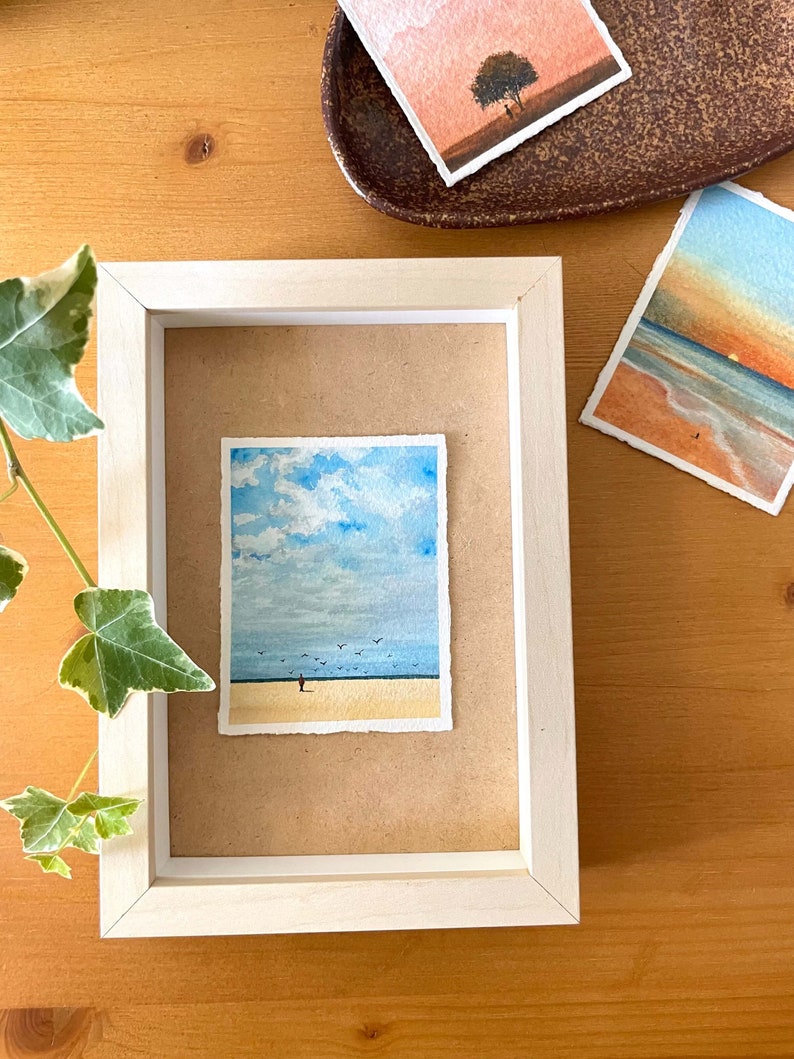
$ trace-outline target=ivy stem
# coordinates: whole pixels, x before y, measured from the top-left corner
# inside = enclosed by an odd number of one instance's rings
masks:
[[[8,476],[13,488],[4,495],[8,495],[20,482],[35,506],[63,549],[87,587],[94,588],[96,584],[58,524],[32,484],[20,463],[11,440],[6,424],[0,418],[0,444],[6,457]]]
[[[93,751],[74,784],[67,798],[67,804],[71,802],[84,778],[97,756],[98,752],[98,747],[93,750]]]
[[[4,492],[0,496],[0,503],[4,501],[8,498],[15,493],[19,486],[19,479],[15,476],[12,481],[10,487]]]

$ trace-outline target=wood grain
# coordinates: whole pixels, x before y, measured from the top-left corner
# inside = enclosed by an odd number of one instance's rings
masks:
[[[774,519],[575,422],[681,203],[577,222],[469,233],[418,229],[375,214],[346,186],[324,141],[316,85],[330,2],[144,0],[129,6],[114,0],[8,0],[0,8],[0,272],[32,274],[64,258],[86,237],[104,259],[560,254],[564,259],[583,922],[579,928],[99,942],[94,861],[82,857],[70,885],[21,860],[13,821],[0,821],[0,1004],[18,1009],[1,1024],[0,1055],[68,1055],[70,1009],[86,1009],[92,1033],[69,1048],[90,1057],[401,1057],[734,1057],[794,1055],[794,612],[787,594],[794,579],[794,505]],[[23,593],[0,625],[0,794],[31,782],[66,791],[94,745],[95,722],[80,699],[56,687],[57,660],[77,632],[69,596],[79,587],[57,547],[21,496],[2,506],[2,538],[35,560]],[[94,442],[20,445],[26,465],[90,566],[95,565]],[[794,155],[746,177],[742,183],[794,208]],[[215,146],[200,162],[188,144],[207,133]],[[95,361],[89,355],[80,383],[92,397]]]

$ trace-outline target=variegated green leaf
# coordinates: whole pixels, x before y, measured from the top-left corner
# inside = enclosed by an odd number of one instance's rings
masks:
[[[0,282],[0,415],[20,437],[64,442],[102,430],[102,422],[86,404],[77,389],[74,377],[74,367],[81,359],[88,340],[97,273],[93,254],[89,246],[85,246],[58,268],[31,279],[21,277]]]
[[[96,711],[115,717],[132,692],[211,691],[215,685],[211,678],[193,662],[156,622],[152,597],[143,590],[88,588],[75,597],[74,605],[77,616],[90,632],[75,643],[62,660],[59,676],[61,686],[78,691]]]
[[[104,796],[92,793],[82,793],[79,797],[69,804],[68,809],[78,816],[95,813],[96,831],[100,838],[106,840],[116,836],[126,835],[132,832],[132,828],[126,818],[132,815],[142,803],[139,798]]]
[[[14,598],[18,589],[27,573],[29,568],[27,562],[21,554],[0,544],[0,613],[4,610],[10,600]]]
[[[57,854],[30,854],[25,859],[33,861],[39,864],[43,872],[48,873],[56,873],[67,879],[72,879],[71,870],[68,864]]]
[[[126,817],[131,816],[141,803],[138,799],[126,797],[108,797],[86,792],[69,803],[45,790],[29,786],[20,794],[0,802],[0,807],[19,820],[23,851],[46,872],[54,872],[71,879],[71,871],[61,855],[65,849],[74,848],[93,855],[99,854],[100,841],[131,833],[132,829]]]
[[[49,853],[60,851],[70,840],[80,823],[80,819],[68,810],[66,801],[40,788],[28,786],[24,792],[0,802],[0,807],[15,817],[20,823],[20,833],[24,853]]]
[[[90,816],[86,816],[77,832],[70,841],[70,845],[89,854],[98,855],[99,851],[99,838],[94,819]]]

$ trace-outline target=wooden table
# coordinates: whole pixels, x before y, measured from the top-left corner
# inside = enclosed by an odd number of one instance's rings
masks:
[[[578,928],[99,942],[97,936],[96,865],[82,857],[71,885],[21,859],[12,820],[0,819],[0,1004],[9,1009],[0,1025],[2,1056],[183,1057],[350,1057],[617,1057],[794,1055],[794,501],[775,519],[576,423],[576,418],[675,219],[680,201],[583,222],[478,232],[432,231],[397,222],[372,211],[348,188],[326,145],[319,111],[318,76],[331,0],[190,0],[6,0],[0,7],[0,274],[32,274],[57,263],[88,239],[101,259],[562,254],[565,266],[583,919]],[[66,791],[95,743],[95,719],[80,699],[56,686],[57,661],[75,635],[75,575],[22,495],[3,505],[2,536],[34,561],[24,594],[2,617],[0,657],[0,794],[10,794],[30,782]],[[86,440],[64,448],[33,443],[22,446],[31,473],[91,567],[95,562],[95,445]],[[794,208],[794,154],[747,177],[746,184]],[[93,398],[94,349],[80,372],[81,386]],[[215,142],[205,159],[205,133]]]

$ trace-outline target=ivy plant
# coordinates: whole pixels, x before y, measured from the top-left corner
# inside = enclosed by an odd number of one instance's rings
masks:
[[[16,450],[14,438],[67,442],[101,432],[103,423],[83,399],[76,386],[74,370],[84,353],[89,336],[97,273],[92,249],[85,245],[62,266],[32,279],[15,278],[0,282],[0,446],[5,456],[9,485],[0,495],[1,503],[22,487],[60,544],[85,586],[74,598],[74,610],[86,631],[62,658],[59,674],[60,686],[78,692],[96,712],[115,718],[133,692],[211,691],[216,685],[156,623],[152,596],[139,589],[102,588],[96,584],[25,471]],[[111,796],[79,790],[97,753],[95,749],[66,799],[33,785],[0,801],[0,807],[18,820],[23,853],[45,872],[71,878],[71,870],[64,856],[68,849],[98,854],[101,842],[131,833],[130,819],[141,804],[140,799],[124,795]],[[0,612],[23,590],[29,563],[16,549],[0,543]]]

